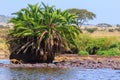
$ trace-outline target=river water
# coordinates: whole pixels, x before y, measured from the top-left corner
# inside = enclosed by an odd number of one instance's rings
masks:
[[[43,69],[39,68],[12,68],[0,67],[0,80],[120,80],[120,70],[106,69],[90,69],[78,68],[80,67],[76,68],[70,68],[66,69],[58,68],[41,68]],[[7,64],[8,62],[4,60],[5,61],[0,61],[1,64],[1,62]]]

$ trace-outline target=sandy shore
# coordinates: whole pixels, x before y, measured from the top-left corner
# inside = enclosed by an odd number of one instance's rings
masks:
[[[75,54],[65,54],[63,55],[56,56],[54,62],[52,63],[46,64],[48,63],[44,63],[28,64],[4,64],[0,63],[0,67],[9,67],[14,68],[18,67],[16,68],[23,67],[28,67],[33,68],[31,67],[40,68],[47,68],[45,67],[50,68],[66,68],[75,67],[88,68],[92,69],[101,68],[106,68],[119,69],[120,71],[120,57],[110,56],[112,57],[98,56],[93,55],[95,56],[79,56]]]

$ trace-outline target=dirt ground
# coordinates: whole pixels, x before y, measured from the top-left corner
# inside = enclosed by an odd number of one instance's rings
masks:
[[[95,55],[83,56],[79,56],[76,54],[62,54],[64,55],[60,55],[55,57],[55,61],[61,62],[59,61],[64,61],[77,60],[104,60],[108,59],[115,60],[120,60],[120,56],[101,56]]]
[[[0,67],[10,67],[14,68],[16,67],[20,68],[18,67],[24,67],[22,68],[26,67],[30,67],[33,68],[31,67],[40,68],[47,68],[45,67],[50,68],[63,68],[76,67],[80,67],[93,69],[100,68],[107,68],[116,69],[120,70],[120,57],[118,56],[108,56],[110,57],[102,56],[93,55],[87,56],[79,56],[76,54],[64,54],[56,56],[54,61],[52,62],[54,63],[44,63],[28,64],[1,64],[0,62]]]

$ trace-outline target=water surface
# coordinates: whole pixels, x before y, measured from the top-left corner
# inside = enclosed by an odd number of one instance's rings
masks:
[[[0,70],[0,80],[120,80],[120,70],[104,69],[83,69],[79,68],[63,69],[58,69],[60,68],[56,69],[58,68],[53,69],[43,68],[44,69],[28,68],[5,68],[1,67]]]
[[[39,68],[12,68],[0,67],[0,80],[120,80],[120,70],[104,69],[92,69],[76,68],[71,68],[67,69],[57,68],[49,69],[51,68],[47,69],[49,68],[41,68],[43,69]],[[5,62],[7,65],[6,61],[1,61],[4,63]]]

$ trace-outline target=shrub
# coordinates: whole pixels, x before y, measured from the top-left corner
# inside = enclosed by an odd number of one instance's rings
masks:
[[[116,43],[111,44],[109,48],[110,49],[116,48],[120,50],[120,42],[114,42]]]
[[[112,25],[107,23],[100,23],[95,26],[99,27],[112,27]]]
[[[90,54],[94,55],[95,54],[96,54],[98,50],[108,50],[111,44],[113,44],[114,40],[114,38],[92,38],[89,44],[88,44],[86,49],[89,53]]]
[[[91,55],[95,55],[99,49],[100,48],[95,46],[93,47],[89,47],[85,50],[88,51],[89,54]]]
[[[97,55],[105,55],[106,54],[107,56],[108,52],[109,51],[104,50],[103,51],[99,51],[98,50]]]
[[[120,42],[118,42],[118,47],[120,51]]]
[[[89,54],[87,51],[83,50],[80,50],[82,51],[79,51],[78,55],[82,56],[86,55],[90,55]]]
[[[114,29],[109,29],[108,31],[110,32],[114,32]]]
[[[119,32],[120,32],[120,27],[118,28],[114,29]]]
[[[117,52],[114,50],[117,49],[120,50],[120,43],[117,39],[116,37],[106,37],[98,38],[92,37],[89,35],[84,34],[80,34],[76,39],[75,41],[77,49],[78,49],[78,54],[81,55],[85,53],[86,52],[91,55],[94,55],[99,53],[99,55],[103,55],[101,54],[106,55],[104,54],[109,55],[115,55],[120,52],[118,50]],[[116,48],[114,49],[112,48]]]
[[[87,28],[86,30],[91,33],[95,32],[97,29],[98,28]]]
[[[109,48],[117,48],[118,47],[118,43],[115,43],[111,44]]]
[[[78,49],[81,50],[86,50],[86,49],[89,43],[90,44],[92,40],[92,39],[89,35],[81,34],[80,33],[75,42]]]
[[[98,55],[111,56],[120,56],[120,50],[117,48],[111,48],[113,49],[106,50],[102,50],[97,52]]]

